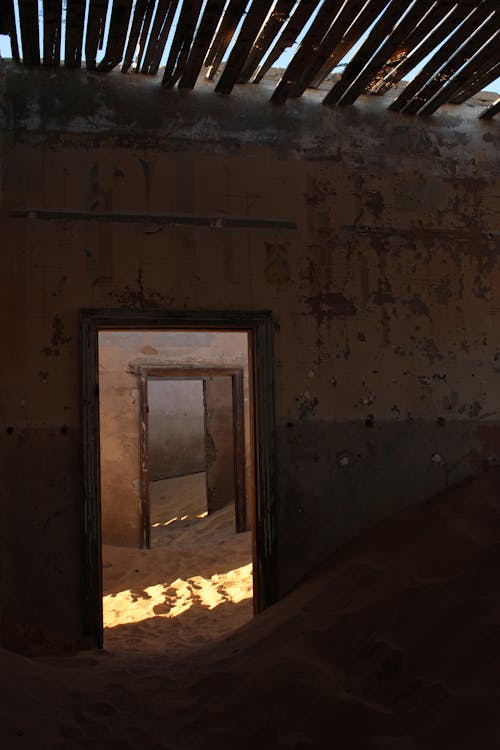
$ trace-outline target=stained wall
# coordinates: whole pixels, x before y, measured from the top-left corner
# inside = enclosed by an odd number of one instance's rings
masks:
[[[85,308],[272,310],[274,324],[275,390],[280,590],[284,593],[344,539],[400,507],[420,500],[498,460],[500,440],[500,342],[496,323],[500,302],[499,124],[476,119],[486,101],[444,108],[432,118],[414,118],[386,111],[391,98],[362,98],[355,106],[327,110],[311,95],[280,108],[269,105],[266,87],[239,88],[229,97],[218,96],[203,85],[197,93],[164,92],[155,80],[70,72],[7,70],[2,81],[2,320],[7,365],[2,371],[2,642],[15,647],[73,644],[81,634],[80,582],[82,573],[79,310]]]

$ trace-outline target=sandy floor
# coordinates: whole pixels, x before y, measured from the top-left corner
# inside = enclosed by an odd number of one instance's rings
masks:
[[[251,533],[235,534],[234,507],[229,507],[207,517],[205,497],[205,475],[202,473],[151,483],[152,550],[140,550],[103,545],[103,575],[104,597],[103,602],[105,647],[112,650],[153,651],[175,655],[185,654],[217,640],[249,621],[253,615],[252,544]]]
[[[28,750],[216,750],[336,749],[345,750],[499,750],[500,742],[500,476],[498,469],[476,478],[421,506],[401,513],[365,533],[340,550],[291,595],[226,638],[189,657],[115,649],[58,658],[29,659],[0,650],[0,747]]]

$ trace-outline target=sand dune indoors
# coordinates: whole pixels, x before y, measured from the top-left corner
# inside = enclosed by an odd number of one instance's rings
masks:
[[[159,650],[161,618],[143,621],[159,629],[150,652],[137,653],[108,643],[104,652],[87,652],[72,656],[31,660],[6,652],[1,652],[0,740],[2,748],[62,750],[73,748],[172,750],[319,748],[406,750],[494,750],[500,746],[500,492],[499,471],[493,470],[370,529],[345,546],[289,596],[227,638],[187,656]],[[193,606],[172,623],[190,617]],[[204,576],[214,575],[207,560]],[[141,629],[142,621],[122,627]]]

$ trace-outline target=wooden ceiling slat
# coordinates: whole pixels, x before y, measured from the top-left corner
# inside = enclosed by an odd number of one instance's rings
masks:
[[[160,0],[157,7],[152,26],[148,42],[142,60],[141,69],[141,73],[153,75],[157,73],[178,5],[179,0]]]
[[[237,81],[254,43],[273,4],[273,0],[254,0],[247,14],[231,52],[215,89],[218,93],[229,94]]]
[[[240,83],[248,82],[256,70],[260,62],[270,47],[282,27],[289,18],[294,6],[296,5],[296,0],[278,0],[273,10],[261,32],[256,40],[248,57],[244,67],[240,74],[238,81]]]
[[[294,44],[302,30],[321,0],[301,0],[300,4],[296,7],[284,29],[276,41],[265,61],[254,78],[255,83],[259,83],[270,68],[271,68],[285,50]]]
[[[308,65],[304,66],[304,70],[297,83],[292,89],[291,96],[298,97],[322,75],[326,65],[330,66],[334,51],[338,50],[345,33],[352,25],[363,9],[366,0],[350,0],[341,10],[334,22],[323,39],[319,48],[312,57]],[[372,22],[381,11],[385,2],[371,3],[365,10],[372,9]],[[366,25],[359,27],[360,35],[366,31],[370,24],[368,23],[369,15],[362,14]],[[326,74],[330,72],[332,68]]]
[[[430,7],[430,0],[422,0],[414,5],[404,19],[400,19],[409,6],[406,0],[392,0],[355,56],[347,66],[342,76],[329,93],[323,103],[329,106],[340,104],[342,106],[352,104],[365,90],[378,71],[387,61]]]
[[[11,44],[12,59],[19,64],[20,60],[19,47],[18,43],[13,0],[5,0],[5,2],[0,5],[0,33],[3,34],[9,35]]]
[[[132,65],[139,41],[140,36],[146,22],[149,9],[153,10],[154,0],[137,0],[135,8],[129,36],[122,65],[122,72],[126,73]]]
[[[436,33],[440,23],[446,24],[445,17],[454,7],[456,10],[456,0],[440,0],[413,31],[396,51],[379,72],[378,80],[373,82],[368,89],[369,94],[383,95],[388,90],[396,85],[420,60],[427,56],[427,52],[423,51],[419,58],[415,52],[415,57],[410,56],[416,47],[432,32]],[[447,25],[440,34],[439,42],[445,39],[455,26],[458,21],[450,19]],[[430,52],[437,45],[433,40],[421,45],[428,47]]]
[[[171,87],[178,81],[182,74],[191,48],[202,6],[202,0],[184,0],[169,54],[166,64],[162,82],[162,86]]]
[[[342,6],[344,0],[333,0],[328,3],[324,3],[302,41],[296,53],[290,62],[273,94],[271,99],[274,104],[283,104],[289,96],[292,96],[296,86],[299,85],[305,67],[311,65],[316,51],[320,46]]]
[[[37,0],[19,0],[18,4],[19,10],[19,17],[23,58],[23,63],[29,65],[40,65],[40,59],[39,33],[38,14],[38,4]]]
[[[71,68],[80,67],[82,55],[83,38],[83,34],[85,15],[85,4],[78,0],[67,0],[66,13],[65,42],[65,53],[64,58],[65,66]]]
[[[111,70],[121,62],[123,56],[130,19],[132,6],[132,0],[113,0],[113,4],[107,41],[105,55],[97,67],[97,71],[107,72]]]
[[[324,80],[341,61],[358,41],[365,31],[371,26],[383,9],[388,0],[371,0],[370,4],[366,6],[353,23],[333,50],[310,82],[310,87],[318,87]]]
[[[476,58],[469,60],[484,44],[489,41],[492,34],[496,32],[495,38],[489,42],[488,47],[482,51],[483,56],[490,55],[492,48],[498,60],[500,56],[500,51],[498,47],[498,30],[500,23],[500,18],[496,18],[487,23],[460,51],[451,58],[447,66],[438,73],[419,95],[427,97],[428,101],[421,110],[420,115],[431,115],[443,104],[449,101],[458,91],[462,84],[466,83],[474,69]],[[469,62],[454,79],[449,80],[468,60]],[[413,102],[410,102],[409,108],[411,113]],[[448,81],[443,86],[443,78]]]
[[[500,98],[498,98],[493,104],[481,113],[480,117],[483,119],[491,119],[500,112]]]
[[[449,59],[456,51],[477,29],[487,18],[490,14],[491,10],[480,7],[471,14],[464,22],[437,51],[415,78],[409,83],[395,101],[390,105],[389,110],[400,111],[406,108],[416,96],[416,103],[420,103],[420,108],[426,102],[419,97],[419,92]]]
[[[96,58],[98,49],[101,49],[103,44],[104,31],[108,4],[108,0],[90,0],[87,27],[85,42],[85,51],[86,65],[87,69],[92,70],[96,68]]]
[[[213,0],[206,5],[200,25],[182,75],[179,82],[179,88],[193,89],[207,54],[218,25],[226,0]]]
[[[148,0],[148,6],[143,21],[140,36],[138,41],[139,49],[137,60],[136,73],[141,70],[145,56],[149,31],[150,31],[152,22],[155,5],[155,0]]]
[[[462,104],[480,91],[486,90],[489,85],[500,77],[500,62],[497,62],[492,65],[489,63],[484,64],[471,78],[465,86],[455,95],[449,101],[454,104]],[[498,59],[498,52],[496,55]]]
[[[56,67],[60,65],[61,47],[61,29],[62,7],[62,0],[44,0],[43,5],[43,63],[45,66]]]
[[[247,4],[247,0],[230,0],[222,19],[221,23],[207,55],[205,64],[209,69],[207,75],[208,79],[212,80],[218,70],[224,55],[228,47],[245,10]]]

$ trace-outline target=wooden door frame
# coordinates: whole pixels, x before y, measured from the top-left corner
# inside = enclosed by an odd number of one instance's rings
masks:
[[[168,331],[247,332],[249,341],[249,365],[252,373],[254,438],[255,516],[253,539],[254,555],[254,612],[260,612],[278,600],[277,506],[274,427],[274,387],[273,378],[272,317],[270,312],[137,310],[117,309],[83,309],[80,314],[81,371],[82,470],[83,478],[82,524],[83,546],[82,614],[84,636],[101,648],[103,644],[101,517],[100,488],[99,395],[98,360],[98,335],[100,331]]]
[[[149,432],[148,379],[164,380],[198,380],[203,381],[215,377],[231,377],[232,393],[233,452],[235,507],[235,526],[237,534],[246,530],[246,503],[244,409],[243,369],[235,367],[186,366],[139,365],[134,369],[140,380],[140,482],[141,504],[141,546],[150,549],[151,545],[151,519],[149,469]]]

